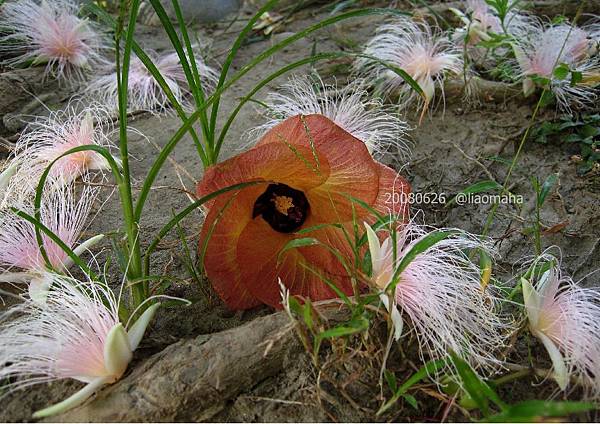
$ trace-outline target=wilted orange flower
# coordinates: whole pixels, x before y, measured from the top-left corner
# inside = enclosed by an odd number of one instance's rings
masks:
[[[349,199],[347,195],[359,199],[383,214],[407,214],[407,205],[400,201],[409,190],[409,184],[393,170],[375,161],[363,143],[322,115],[293,116],[274,127],[250,150],[208,169],[198,187],[198,195],[202,196],[235,184],[252,181],[265,182],[219,196],[210,206],[201,234],[201,243],[209,236],[204,263],[207,275],[219,295],[231,309],[246,309],[263,303],[280,308],[279,277],[292,294],[319,300],[335,297],[335,293],[308,267],[329,278],[344,292],[351,293],[350,279],[337,258],[323,246],[316,245],[287,250],[279,257],[282,248],[292,239],[312,237],[337,250],[352,263],[354,255],[341,229],[331,226],[323,226],[306,234],[296,234],[300,230],[324,224],[342,224],[353,234],[353,202],[357,221],[369,220],[369,211]]]

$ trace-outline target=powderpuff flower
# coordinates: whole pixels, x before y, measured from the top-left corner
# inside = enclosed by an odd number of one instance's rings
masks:
[[[0,38],[3,51],[16,52],[20,55],[7,60],[8,65],[19,66],[30,64],[46,63],[46,73],[66,82],[73,83],[83,79],[87,70],[93,69],[104,62],[101,52],[108,47],[106,42],[88,20],[77,17],[77,4],[71,0],[42,0],[40,4],[34,0],[13,0],[3,4],[0,13],[0,23],[4,33]]]
[[[593,40],[590,32],[585,29],[563,23],[546,27],[540,20],[530,19],[528,28],[512,41],[517,65],[517,71],[523,82],[523,91],[526,96],[530,94],[535,90],[537,82],[536,77],[543,79],[556,97],[559,107],[568,110],[573,106],[583,107],[593,103],[597,96],[595,88],[600,81],[600,59],[597,55],[597,43]],[[567,65],[569,71],[565,78],[558,78],[555,74],[556,67],[563,65]],[[581,73],[582,80],[575,84],[571,84],[572,72]]]
[[[265,102],[266,106],[265,115],[269,120],[251,132],[251,135],[260,136],[270,129],[284,120],[293,116],[300,115],[320,114],[328,118],[351,135],[365,143],[369,151],[377,157],[381,157],[390,152],[396,157],[407,159],[409,155],[409,144],[406,140],[407,125],[392,108],[383,104],[381,100],[368,95],[363,81],[357,80],[339,88],[337,83],[327,84],[319,77],[295,76],[277,92],[269,94]]]
[[[87,384],[80,390],[60,403],[34,413],[33,418],[42,418],[63,412],[81,404],[95,392],[105,385],[114,383],[122,377],[159,304],[152,305],[131,325],[123,325],[118,319],[118,301],[110,290],[103,285],[93,282],[83,283],[71,278],[54,274],[47,274],[53,286],[44,305],[28,300],[4,313],[0,318],[0,336],[4,342],[0,345],[0,382],[9,392],[42,383],[65,379],[74,379]]]
[[[11,283],[29,283],[29,294],[31,298],[43,303],[51,283],[47,278],[47,265],[38,244],[34,224],[16,215],[12,209],[2,209],[0,213],[0,282]],[[75,198],[74,188],[69,186],[44,190],[40,211],[41,223],[47,227],[78,255],[87,250],[102,239],[104,235],[97,235],[79,244],[77,243],[98,190],[85,187],[77,200]],[[65,271],[73,265],[73,261],[61,247],[46,235],[42,234],[43,245],[51,268],[59,273]],[[32,207],[23,207],[22,210],[33,216]]]
[[[370,212],[354,201],[352,197],[383,214],[390,213],[403,217],[407,212],[407,202],[394,202],[394,198],[403,199],[409,191],[409,184],[393,170],[375,161],[364,144],[322,114],[292,116],[269,130],[254,148],[207,169],[197,191],[199,197],[238,183],[251,182],[256,183],[237,191],[221,194],[208,207],[208,213],[202,228],[200,247],[204,252],[204,266],[208,277],[218,294],[231,309],[246,309],[263,303],[277,308],[281,307],[278,280],[282,280],[292,295],[307,297],[314,301],[335,297],[336,293],[323,282],[322,277],[330,278],[344,293],[352,293],[350,277],[332,250],[337,251],[349,264],[354,262],[354,254],[342,227],[352,235],[354,219],[368,220]],[[313,243],[283,250],[287,244],[311,236]],[[297,233],[307,229],[309,233]]]
[[[463,70],[463,62],[460,49],[446,36],[425,23],[418,23],[406,18],[400,18],[378,28],[375,37],[368,42],[363,53],[400,68],[409,74],[421,87],[425,96],[425,108],[430,104],[434,97],[436,85],[443,91],[443,84],[446,74],[460,74]],[[398,95],[400,103],[403,107],[407,106],[419,97],[415,91],[401,77],[381,63],[365,58],[360,58],[355,64],[356,70],[368,81],[374,81],[379,91],[387,95]]]
[[[506,325],[497,313],[495,297],[481,285],[481,269],[469,259],[469,252],[482,251],[491,254],[490,247],[475,236],[459,230],[447,230],[449,235],[415,255],[401,272],[393,294],[387,293],[398,265],[405,259],[413,255],[412,249],[430,235],[426,228],[411,222],[399,229],[396,235],[396,259],[393,254],[393,242],[390,235],[381,244],[379,237],[368,224],[366,228],[372,265],[371,281],[376,288],[380,290],[382,301],[391,314],[397,340],[402,332],[402,319],[398,310],[408,316],[418,338],[421,354],[427,352],[432,359],[443,359],[452,351],[468,362],[475,368],[491,368],[499,364],[493,353],[504,345]]]
[[[137,56],[132,54],[128,80],[128,111],[165,111],[169,106],[169,99],[152,75]],[[176,52],[158,54],[149,50],[148,55],[163,77],[178,103],[182,104],[186,108],[190,108],[188,99],[190,92],[186,77],[178,56]],[[86,95],[90,98],[98,101],[112,111],[118,111],[118,96],[117,73],[113,71],[106,74],[98,76],[91,81],[86,90]],[[217,72],[203,62],[199,54],[195,58],[203,89],[206,93],[213,89],[218,79]]]
[[[540,278],[532,283],[530,279],[521,279],[526,314],[531,333],[542,342],[548,353],[553,365],[553,376],[562,390],[567,388],[571,376],[576,377],[597,395],[600,391],[600,291],[596,288],[582,288],[570,278],[562,275],[558,259],[546,254],[535,263],[553,262],[552,267],[543,273]]]
[[[491,39],[490,33],[500,34],[504,32],[502,27],[500,18],[494,13],[492,8],[483,0],[468,0],[465,2],[466,10],[466,14],[455,8],[450,8],[451,11],[457,15],[465,26],[458,31],[461,35],[468,33],[467,45],[471,46],[476,44],[480,41],[487,41]]]
[[[13,174],[8,182],[4,203],[9,202],[11,197],[27,196],[34,192],[41,176],[50,163],[71,149],[82,146],[91,145],[112,149],[113,145],[108,136],[109,118],[107,113],[100,108],[87,108],[80,112],[76,112],[72,107],[64,111],[54,112],[48,117],[39,119],[30,126],[17,141],[12,159]],[[67,155],[57,160],[52,167],[49,175],[49,179],[61,185],[67,185],[76,179],[94,171],[101,171],[110,169],[109,165],[105,158],[96,152],[87,150]],[[115,158],[116,163],[120,163],[119,159]]]

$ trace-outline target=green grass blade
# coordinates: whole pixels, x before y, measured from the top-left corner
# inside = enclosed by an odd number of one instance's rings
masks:
[[[201,105],[204,101],[204,94],[196,82],[194,74],[190,66],[190,62],[194,62],[194,57],[186,28],[177,0],[172,0],[177,16],[183,37],[187,40],[189,47],[189,58],[185,51],[176,30],[161,3],[160,0],[149,0],[157,15],[170,40],[172,45],[178,56],[187,81],[193,96],[196,102],[197,107]],[[200,121],[209,152],[212,151],[207,117],[204,111],[200,116]]]
[[[247,36],[251,31],[255,23],[260,19],[262,15],[273,7],[279,0],[270,0],[266,2],[248,22],[240,32],[233,44],[228,55],[223,64],[218,82],[216,87],[218,91],[224,84],[231,65],[238,52]],[[210,131],[215,134],[216,128],[216,124],[220,102],[220,98],[217,98],[213,105],[211,115]]]
[[[180,119],[184,122],[188,119],[187,114],[173,93],[171,89],[158,69],[138,43],[134,39],[132,47],[133,51],[151,74],[167,97]],[[89,3],[83,8],[88,12],[96,16],[107,25],[113,27],[116,25],[115,19],[94,3]],[[198,153],[202,162],[205,167],[209,166],[207,155],[193,126],[189,131],[194,143],[195,143]]]
[[[377,412],[377,416],[381,415],[394,405],[400,398],[404,396],[409,389],[416,384],[431,375],[442,369],[446,366],[446,360],[432,360],[427,363],[404,382],[395,392],[392,398],[383,405]]]
[[[586,412],[592,410],[598,409],[598,405],[588,402],[551,401],[537,400],[529,400],[508,406],[504,411],[498,414],[488,417],[488,422],[545,422],[544,418],[568,417],[568,415]]]

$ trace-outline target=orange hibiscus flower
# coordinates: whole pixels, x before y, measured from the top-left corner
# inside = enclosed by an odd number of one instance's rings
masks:
[[[202,196],[234,184],[252,181],[261,182],[232,193],[223,194],[211,203],[201,234],[201,242],[209,236],[204,263],[206,274],[219,295],[231,309],[246,309],[263,303],[280,308],[279,277],[292,294],[319,300],[335,297],[335,293],[308,267],[329,278],[344,292],[350,294],[352,290],[349,277],[337,258],[322,246],[316,245],[287,250],[280,256],[281,249],[291,240],[309,236],[337,250],[352,263],[354,255],[341,229],[331,226],[323,226],[307,234],[297,234],[298,230],[325,224],[338,223],[347,226],[352,234],[353,204],[348,195],[360,200],[382,213],[407,214],[407,204],[397,201],[410,191],[409,184],[393,170],[375,161],[363,143],[322,115],[299,115],[288,119],[273,128],[250,150],[208,169],[198,187],[198,195]],[[373,220],[366,209],[354,203],[358,222]]]

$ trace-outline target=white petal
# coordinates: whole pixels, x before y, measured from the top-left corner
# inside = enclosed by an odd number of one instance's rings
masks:
[[[563,357],[558,347],[554,343],[551,339],[544,334],[540,332],[536,332],[535,335],[537,337],[541,340],[549,354],[553,365],[554,374],[553,376],[559,386],[563,390],[565,390],[568,384],[569,377],[567,368]]]
[[[426,103],[429,103],[433,97],[435,93],[435,87],[433,79],[431,77],[427,77],[425,78],[419,82],[419,84],[423,91],[425,95],[426,99]]]
[[[373,276],[376,277],[376,274],[380,271],[379,266],[381,262],[381,257],[380,245],[379,240],[375,232],[370,225],[365,222],[364,225],[366,229],[367,236],[369,248],[371,259]]]
[[[52,283],[52,279],[46,274],[42,274],[39,276],[37,276],[31,279],[28,288],[28,292],[30,299],[39,304],[46,304],[46,299]]]
[[[78,257],[82,254],[87,250],[88,250],[104,238],[104,234],[100,234],[90,238],[79,245],[72,250]],[[73,260],[68,256],[63,263],[65,269],[70,268],[73,264]]]
[[[148,308],[143,313],[127,332],[131,350],[135,351],[139,345],[142,339],[148,325],[152,319],[156,311],[160,305],[160,303],[156,303]]]
[[[33,418],[38,419],[47,417],[64,412],[81,404],[100,388],[109,382],[108,381],[107,377],[98,377],[92,381],[80,390],[68,398],[59,403],[44,409],[38,411],[33,414]]]
[[[403,320],[401,315],[397,307],[393,307],[391,314],[392,322],[394,326],[394,338],[397,342],[399,340],[402,334],[403,328]]]
[[[112,327],[107,336],[104,347],[104,356],[105,368],[113,377],[120,378],[125,371],[132,358],[132,351],[127,333],[121,323],[119,323]]]
[[[401,336],[403,328],[403,321],[400,313],[396,306],[391,307],[392,310],[390,312],[390,303],[388,295],[385,293],[380,293],[379,297],[385,307],[391,314],[392,323],[394,328],[394,340],[398,341]]]
[[[525,307],[526,312],[528,317],[531,328],[536,329],[538,325],[539,321],[540,310],[541,304],[541,298],[539,294],[527,279],[521,278],[521,284],[522,288]]]
[[[12,160],[11,164],[1,173],[0,174],[0,193],[4,192],[8,186],[10,180],[17,170],[19,165],[18,161],[14,160]]]
[[[532,94],[535,90],[535,84],[531,78],[525,78],[523,81],[523,91],[524,97],[527,97]]]

